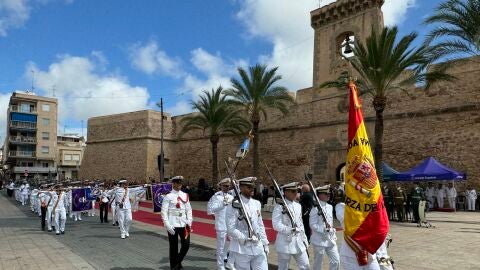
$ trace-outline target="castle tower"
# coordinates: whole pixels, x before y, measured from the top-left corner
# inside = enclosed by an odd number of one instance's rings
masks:
[[[341,53],[344,49],[346,36],[349,36],[351,40],[357,39],[363,41],[370,35],[372,27],[380,30],[383,26],[383,15],[381,10],[384,0],[339,0],[333,3],[315,10],[311,12],[311,25],[315,32],[314,41],[313,87],[316,88],[323,82],[336,79],[341,72],[347,69],[347,62]]]

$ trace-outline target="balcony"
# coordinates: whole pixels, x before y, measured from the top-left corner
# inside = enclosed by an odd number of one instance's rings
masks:
[[[9,157],[27,158],[35,158],[36,156],[36,152],[34,151],[9,151]]]
[[[15,166],[13,169],[13,172],[16,173],[23,173],[28,172],[29,174],[38,173],[47,173],[51,172],[52,173],[56,173],[56,168],[52,167],[19,167]]]
[[[10,111],[13,112],[25,113],[36,114],[37,112],[36,107],[23,107],[16,105],[11,105],[10,107]]]
[[[36,123],[34,122],[30,122],[14,121],[10,121],[10,128],[15,129],[23,129],[36,130]]]
[[[37,140],[36,141],[36,137],[23,136],[19,136],[13,137],[15,136],[10,136],[9,138],[9,142],[13,144],[36,144]]]

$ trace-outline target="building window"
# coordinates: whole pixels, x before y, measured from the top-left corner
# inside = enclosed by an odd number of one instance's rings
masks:
[[[50,119],[46,118],[43,118],[42,121],[44,126],[49,126],[50,124]]]
[[[72,160],[75,161],[80,161],[80,155],[72,155]]]
[[[49,167],[49,163],[47,162],[43,162],[42,165],[42,167],[47,168]]]
[[[50,110],[50,105],[48,104],[42,104],[42,111],[47,112],[51,111]]]
[[[23,112],[30,112],[30,104],[22,103],[20,107],[20,111]]]
[[[64,155],[64,160],[67,161],[71,161],[72,160],[72,156],[73,155],[68,154]]]
[[[49,152],[49,147],[47,146],[42,146],[41,148],[41,152],[45,154],[48,154]]]
[[[42,132],[42,139],[45,140],[49,140],[49,132]]]

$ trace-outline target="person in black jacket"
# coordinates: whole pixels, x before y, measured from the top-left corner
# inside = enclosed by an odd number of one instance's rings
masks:
[[[314,205],[314,202],[313,195],[308,184],[304,184],[303,186],[302,184],[302,193],[300,198],[300,202],[302,209],[302,218],[304,226],[305,233],[307,237],[309,244],[310,242],[311,230],[309,224],[309,222],[310,212]]]

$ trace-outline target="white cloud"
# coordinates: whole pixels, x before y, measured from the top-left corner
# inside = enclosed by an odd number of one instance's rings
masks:
[[[16,28],[20,28],[27,22],[30,17],[33,5],[36,4],[44,5],[55,2],[62,2],[66,4],[71,4],[74,0],[0,0],[0,36],[6,37],[9,29]]]
[[[415,6],[416,0],[404,0],[400,1],[396,0],[386,0],[382,8],[384,16],[384,24],[387,26],[391,26],[395,25],[400,24],[406,19],[407,10]]]
[[[182,65],[178,59],[168,56],[166,52],[160,49],[156,41],[151,41],[144,45],[137,43],[129,47],[130,59],[133,67],[150,75],[156,73],[169,76],[176,78],[181,77],[183,73],[180,67]]]
[[[11,28],[18,28],[24,25],[25,22],[29,19],[31,7],[28,4],[28,0],[0,0],[0,36],[7,36],[7,31]]]
[[[237,18],[241,20],[246,26],[248,36],[252,38],[257,37],[263,38],[271,42],[273,46],[272,51],[270,54],[260,56],[258,60],[271,66],[279,66],[279,74],[283,76],[281,83],[292,90],[296,90],[312,86],[313,66],[313,43],[314,32],[310,25],[310,12],[320,6],[318,0],[305,0],[301,1],[281,0],[240,0],[241,9],[237,14]],[[383,9],[385,13],[385,22],[390,25],[401,22],[405,17],[407,9],[414,5],[415,0],[398,1],[394,0],[386,0]],[[333,0],[321,1],[323,6],[336,1]]]
[[[167,107],[165,110],[165,112],[167,112],[173,115],[179,115],[186,114],[192,112],[192,108],[191,104],[187,101],[183,100],[179,100],[175,105],[171,107]]]
[[[102,73],[97,69],[104,64],[98,57],[99,55],[97,51],[92,57],[82,57],[66,55],[60,56],[57,62],[52,63],[47,70],[42,70],[33,63],[28,64],[25,73],[27,77],[31,76],[31,70],[35,71],[35,86],[41,91],[40,95],[51,96],[54,88],[59,107],[58,115],[59,121],[72,120],[86,120],[91,117],[133,111],[147,108],[149,94],[146,88],[137,86],[130,85],[127,79],[117,74]]]

